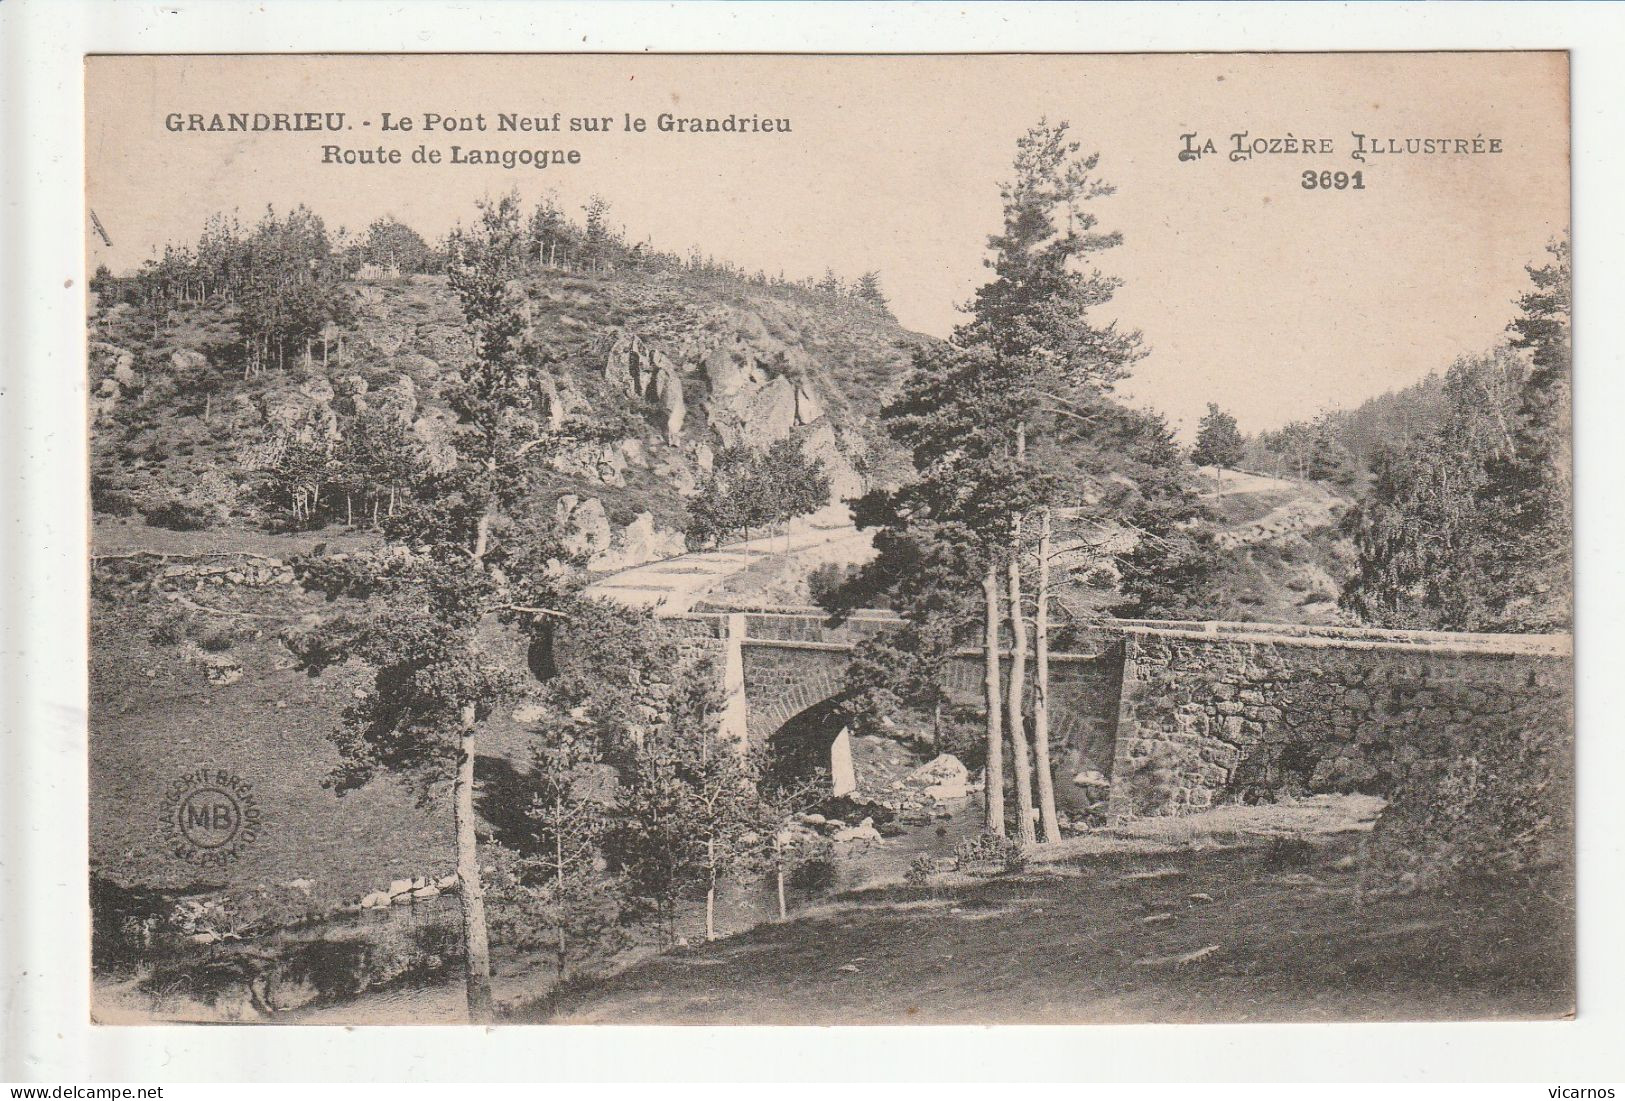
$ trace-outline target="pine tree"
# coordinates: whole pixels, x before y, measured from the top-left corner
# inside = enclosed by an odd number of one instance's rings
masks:
[[[1022,841],[1034,841],[1032,783],[1023,716],[1028,633],[1020,570],[1028,551],[1023,528],[1029,513],[1038,510],[1040,527],[1046,528],[1061,488],[1047,464],[1033,464],[1028,437],[1048,426],[1062,409],[1076,409],[1113,386],[1141,354],[1139,333],[1119,331],[1114,323],[1095,325],[1089,313],[1109,303],[1120,281],[1085,265],[1091,255],[1121,245],[1121,234],[1097,232],[1098,218],[1088,204],[1113,194],[1115,189],[1096,175],[1099,154],[1084,155],[1065,122],[1052,126],[1042,121],[1018,140],[1013,179],[1001,187],[1005,225],[988,241],[994,278],[978,290],[969,306],[973,317],[952,336],[956,345],[987,349],[989,366],[1016,406],[1003,456],[1004,469],[989,472],[1010,491],[1003,568],[1012,644],[1007,710]],[[1040,809],[1050,808],[1043,821],[1046,841],[1058,840],[1047,743],[1036,747]],[[1047,688],[1047,669],[1038,681]],[[1039,709],[1047,717],[1047,699]]]
[[[862,273],[856,285],[855,292],[858,299],[889,315],[890,311],[890,304],[881,287],[880,276],[876,270]]]
[[[1487,570],[1499,594],[1493,605],[1493,622],[1503,629],[1547,631],[1568,629],[1572,621],[1573,490],[1570,308],[1571,266],[1567,239],[1549,245],[1550,264],[1527,269],[1534,287],[1519,298],[1520,315],[1510,323],[1511,346],[1528,354],[1530,365],[1513,422],[1510,453],[1491,460],[1482,494],[1494,536]]]
[[[480,726],[500,703],[520,690],[522,678],[482,641],[481,627],[495,617],[535,630],[557,611],[572,581],[554,570],[552,560],[565,558],[549,517],[527,513],[538,462],[559,439],[545,429],[545,411],[538,410],[530,372],[544,368],[523,341],[524,322],[519,296],[510,283],[522,251],[517,196],[481,204],[479,222],[452,237],[450,280],[461,304],[475,353],[463,363],[449,400],[459,416],[456,465],[449,471],[420,477],[405,506],[383,525],[390,548],[364,583],[374,595],[372,613],[360,618],[336,617],[289,643],[316,669],[353,655],[375,668],[372,687],[349,709],[335,739],[342,758],[332,782],[341,791],[363,785],[381,773],[395,774],[427,794],[450,782],[456,840],[458,891],[462,920],[469,1019],[484,1021],[492,1015],[489,944],[474,814],[474,766]]]
[[[1210,402],[1199,426],[1197,441],[1192,454],[1192,461],[1199,465],[1211,466],[1222,483],[1222,467],[1231,466],[1239,460],[1243,452],[1244,442],[1234,417],[1220,409],[1216,403]]]

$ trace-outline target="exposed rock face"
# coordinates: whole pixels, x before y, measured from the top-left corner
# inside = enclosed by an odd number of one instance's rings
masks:
[[[612,386],[631,397],[656,403],[664,410],[664,428],[667,442],[675,446],[679,443],[687,412],[681,384],[681,373],[675,362],[661,350],[651,347],[635,334],[623,333],[612,343],[604,369],[604,377]]]
[[[442,473],[450,469],[456,464],[457,454],[454,444],[454,418],[448,411],[432,408],[412,422],[412,434],[422,447],[427,467],[431,472]]]
[[[90,404],[93,421],[99,424],[109,419],[128,390],[137,387],[139,379],[134,369],[134,356],[132,352],[106,342],[91,342],[89,346],[91,377],[102,376],[92,396]]]
[[[800,442],[803,453],[809,458],[821,462],[830,482],[830,497],[833,502],[861,495],[865,489],[864,482],[840,447],[829,420],[825,418],[818,421],[803,432]]]
[[[812,393],[807,384],[803,381],[796,384],[794,396],[795,404],[795,424],[800,425],[809,425],[824,415],[822,405]]]
[[[351,374],[339,377],[333,385],[336,395],[334,403],[341,412],[352,415],[358,415],[366,412],[369,407],[367,399],[369,385],[363,376]]]
[[[574,494],[565,494],[559,498],[556,507],[556,519],[563,535],[562,540],[564,546],[571,554],[590,559],[605,552],[611,545],[611,528],[601,500],[593,496],[583,500]]]
[[[713,405],[734,395],[745,385],[746,372],[735,360],[727,347],[718,345],[705,359],[704,369]]]
[[[713,419],[713,425],[728,445],[740,444],[760,448],[786,437],[795,423],[795,392],[791,383],[780,375],[755,389],[735,405],[736,415],[732,422]]]
[[[657,528],[650,513],[642,512],[614,539],[612,548],[595,558],[588,565],[594,571],[611,572],[680,555],[686,552],[686,541],[681,533]]]
[[[411,424],[418,406],[416,385],[411,377],[403,374],[397,377],[395,381],[376,395],[379,405],[404,424]]]
[[[654,379],[655,396],[666,412],[665,431],[667,443],[675,446],[679,444],[686,416],[686,407],[682,389],[681,378],[674,365],[668,361],[661,365]]]
[[[306,443],[337,438],[338,432],[338,416],[332,405],[335,390],[325,378],[316,377],[297,387],[286,387],[268,392],[262,400],[261,412],[266,426],[273,435],[296,439]]]
[[[814,381],[819,364],[792,339],[798,334],[780,318],[772,327],[750,310],[729,309],[705,318],[703,327],[662,334],[660,347],[640,335],[622,330],[615,338],[604,360],[603,377],[615,389],[637,400],[650,402],[664,411],[665,441],[679,447],[691,409],[683,393],[684,373],[697,372],[705,378],[705,399],[700,408],[711,431],[723,446],[762,448],[801,431],[806,454],[822,462],[831,480],[831,502],[862,494],[865,486],[835,431]],[[711,447],[702,443],[690,454],[701,474],[710,472],[714,458]],[[620,473],[598,462],[598,475],[606,484],[620,485]],[[585,455],[581,465],[595,465]]]
[[[626,459],[619,446],[611,444],[602,447],[599,451],[594,465],[598,478],[603,484],[615,487],[624,487],[625,481]]]

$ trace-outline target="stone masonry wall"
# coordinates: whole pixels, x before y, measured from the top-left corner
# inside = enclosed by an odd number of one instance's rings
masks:
[[[1564,647],[1543,639],[1518,639],[1399,642],[1238,632],[1232,635],[1133,628],[1127,631],[1111,808],[1113,816],[1179,813],[1226,799],[1256,799],[1294,791],[1367,791],[1392,797],[1426,783],[1446,759],[1467,756],[1496,739],[1521,738],[1540,745],[1542,756],[1563,756],[1569,743],[1570,660]]]

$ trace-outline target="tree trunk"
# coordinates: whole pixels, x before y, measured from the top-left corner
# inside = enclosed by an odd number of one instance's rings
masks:
[[[557,958],[557,977],[561,982],[565,975],[567,960],[567,942],[564,921],[565,906],[564,891],[564,867],[562,825],[564,816],[561,800],[556,798],[554,810],[555,858],[557,903],[558,909],[556,932]]]
[[[715,870],[715,840],[714,836],[707,840],[707,859],[711,866],[706,897],[705,938],[708,942],[716,940],[714,920],[716,887],[717,880]]]
[[[487,1023],[493,1018],[489,945],[484,904],[483,887],[478,857],[473,800],[475,749],[475,710],[472,704],[463,706],[459,759],[454,792],[454,813],[457,843],[457,873],[465,958],[466,997],[470,1023]]]
[[[1009,614],[1012,636],[1012,652],[1008,691],[1008,714],[1007,723],[1012,753],[1018,814],[1018,835],[1024,846],[1037,843],[1032,814],[1033,804],[1031,769],[1024,720],[1024,692],[1028,647],[1022,600],[1020,569],[1021,521],[1019,516],[1013,521],[1010,554],[1007,567]]]
[[[1005,821],[1003,779],[1002,713],[1003,703],[1000,687],[1000,613],[996,565],[990,563],[983,579],[985,603],[985,637],[984,644],[987,760],[984,771],[985,828],[998,836],[1006,835]]]
[[[1023,519],[1019,512],[1012,516],[1007,567],[1009,614],[1012,633],[1012,655],[1008,691],[1008,725],[1014,771],[1019,823],[1018,835],[1025,846],[1036,843],[1033,819],[1033,803],[1031,770],[1024,719],[1024,696],[1028,645],[1022,598],[1021,570]],[[1016,459],[1018,466],[1025,462],[1026,428],[1024,421],[1017,424]]]
[[[203,417],[205,423],[209,423],[212,409],[212,393],[206,393],[205,400],[205,407]]]
[[[1035,769],[1043,839],[1047,844],[1060,840],[1049,746],[1049,646],[1048,642],[1052,524],[1051,510],[1046,507],[1041,511],[1035,620],[1035,685],[1033,709]]]

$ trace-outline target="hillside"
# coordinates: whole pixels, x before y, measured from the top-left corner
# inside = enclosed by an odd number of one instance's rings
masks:
[[[1216,598],[1211,618],[1238,621],[1339,625],[1351,622],[1337,604],[1341,585],[1353,570],[1354,548],[1337,526],[1353,499],[1337,486],[1324,482],[1271,477],[1239,471],[1225,471],[1221,482],[1209,480],[1208,503],[1218,518],[1220,563],[1212,583]]]
[[[605,569],[680,552],[683,501],[722,447],[795,437],[830,473],[832,497],[855,494],[883,463],[870,417],[901,374],[910,348],[922,338],[901,329],[884,313],[854,304],[805,302],[730,280],[696,278],[682,272],[567,274],[542,268],[524,279],[529,343],[550,361],[536,382],[553,424],[573,427],[580,442],[555,459],[550,493],[565,499],[557,514],[574,525],[578,547]],[[160,525],[261,529],[291,525],[295,517],[264,485],[278,446],[288,440],[338,445],[357,414],[381,411],[409,430],[409,445],[430,468],[444,460],[453,421],[444,393],[470,349],[455,297],[441,275],[350,282],[353,322],[324,331],[309,358],[252,373],[233,337],[234,306],[184,302],[156,335],[129,303],[93,307],[90,330],[95,505],[98,513],[155,516]],[[329,520],[354,518],[328,495]]]

